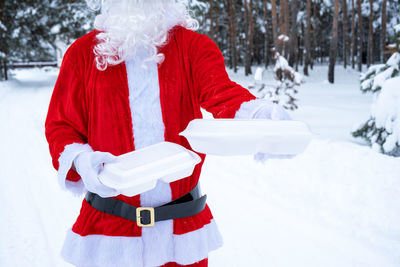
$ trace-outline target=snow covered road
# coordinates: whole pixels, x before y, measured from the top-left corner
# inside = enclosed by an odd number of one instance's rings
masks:
[[[210,266],[271,266],[275,267],[292,266],[377,266],[400,266],[400,159],[381,155],[364,146],[353,143],[349,134],[355,123],[360,123],[366,118],[371,100],[369,96],[362,96],[358,89],[357,72],[338,70],[338,83],[334,86],[324,83],[326,67],[319,67],[311,74],[315,76],[302,86],[299,96],[300,109],[292,114],[294,118],[306,121],[320,137],[311,144],[306,152],[293,159],[285,160],[270,160],[263,164],[254,162],[251,157],[224,157],[208,156],[202,172],[202,191],[208,194],[210,205],[224,238],[225,246],[210,255]],[[0,266],[70,266],[61,260],[59,254],[65,232],[73,223],[79,211],[81,200],[59,189],[55,172],[52,167],[44,134],[44,121],[57,71],[25,70],[17,72],[12,81],[0,83],[0,122],[3,129],[0,133],[0,206]],[[246,86],[250,79],[232,73],[233,79]]]

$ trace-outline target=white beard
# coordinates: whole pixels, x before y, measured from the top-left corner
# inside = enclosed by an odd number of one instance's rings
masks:
[[[191,18],[185,5],[175,0],[87,0],[90,7],[97,8],[101,8],[101,13],[95,18],[95,28],[101,32],[97,36],[99,43],[95,46],[94,51],[96,58],[97,68],[104,71],[108,66],[117,65],[134,57],[139,50],[145,50],[149,56],[145,61],[154,61],[159,64],[165,59],[163,55],[158,53],[158,48],[162,47],[167,41],[168,32],[174,25],[181,25],[187,29],[197,30],[198,26],[198,22]]]

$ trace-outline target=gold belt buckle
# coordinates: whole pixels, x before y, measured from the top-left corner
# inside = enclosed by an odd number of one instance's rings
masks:
[[[152,207],[137,207],[136,210],[136,221],[138,226],[141,227],[153,227],[155,223],[155,215],[154,208]],[[142,224],[141,219],[141,212],[143,211],[149,211],[150,213],[150,223],[148,224]]]

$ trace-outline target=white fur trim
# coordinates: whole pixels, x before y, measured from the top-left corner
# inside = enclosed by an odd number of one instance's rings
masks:
[[[150,243],[151,252],[144,254],[144,241],[142,237],[121,237],[98,235],[81,236],[69,230],[62,251],[62,257],[68,262],[78,266],[99,266],[103,267],[110,266],[117,267],[121,266],[150,267],[159,266],[169,262],[176,262],[182,265],[189,265],[207,258],[210,252],[222,246],[222,238],[214,220],[198,230],[181,235],[170,235],[169,239],[161,242],[157,239]],[[159,222],[155,225],[159,225],[166,222]],[[146,228],[156,230],[156,228]]]
[[[147,54],[145,50],[140,50],[136,59],[127,61],[126,64],[129,88],[129,95],[133,129],[135,149],[139,149],[165,140],[164,135],[165,128],[163,123],[160,99],[160,91],[158,79],[158,71],[156,63],[150,62],[143,66],[143,60]],[[171,220],[158,223],[154,228],[143,228],[142,233],[144,266],[154,266],[161,265],[160,261],[173,255],[173,246],[171,237],[173,234],[173,224]],[[153,190],[140,194],[141,205],[151,207],[159,206],[171,201],[172,195],[169,184],[159,181]],[[153,256],[154,251],[158,251],[159,255]]]
[[[65,261],[78,266],[99,266],[103,267],[108,266],[113,266],[117,267],[121,266],[143,266],[142,250],[143,250],[142,240],[140,238],[118,237],[98,235],[81,236],[75,233],[71,230],[69,230],[66,235],[66,239],[62,248],[61,255]]]
[[[270,108],[272,112],[272,110],[274,105],[275,104],[270,101],[266,99],[255,99],[242,103],[240,107],[236,113],[235,116],[236,119],[252,119],[259,110],[266,108]],[[265,119],[270,119],[271,117],[271,113],[268,118],[268,116],[267,115]]]
[[[89,144],[74,143],[66,145],[58,160],[59,162],[58,177],[58,181],[60,185],[63,190],[67,190],[71,192],[75,195],[79,196],[87,192],[81,179],[76,182],[66,180],[66,177],[70,169],[75,158],[82,152],[89,152],[93,151]]]
[[[133,129],[135,149],[139,149],[156,143],[164,141],[164,135],[165,127],[163,122],[160,99],[160,93],[157,64],[154,62],[148,62],[144,63],[143,61],[148,53],[143,50],[139,51],[135,60],[129,60],[126,62],[129,90],[129,95]]]
[[[211,222],[200,229],[196,231],[190,232],[186,234],[173,236],[175,249],[174,262],[183,265],[189,265],[207,258],[209,253],[217,249],[223,245],[223,241],[222,236],[219,231],[217,225],[213,219]]]

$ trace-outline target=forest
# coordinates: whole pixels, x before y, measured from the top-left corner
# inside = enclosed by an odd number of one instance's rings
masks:
[[[200,23],[199,32],[206,34],[216,42],[223,53],[228,67],[236,72],[239,66],[244,66],[245,75],[252,74],[251,66],[258,65],[270,66],[274,61],[274,48],[288,60],[290,66],[308,75],[314,64],[329,64],[329,81],[334,83],[334,66],[338,64],[362,71],[362,66],[385,62],[390,55],[387,45],[393,43],[394,27],[400,21],[399,12],[400,6],[398,0],[300,0],[185,0]],[[0,2],[0,43],[1,79],[7,79],[7,68],[30,62],[56,62],[60,42],[69,45],[74,40],[92,29],[91,23],[95,14],[87,8],[84,0],[37,0],[21,1],[5,0]]]

